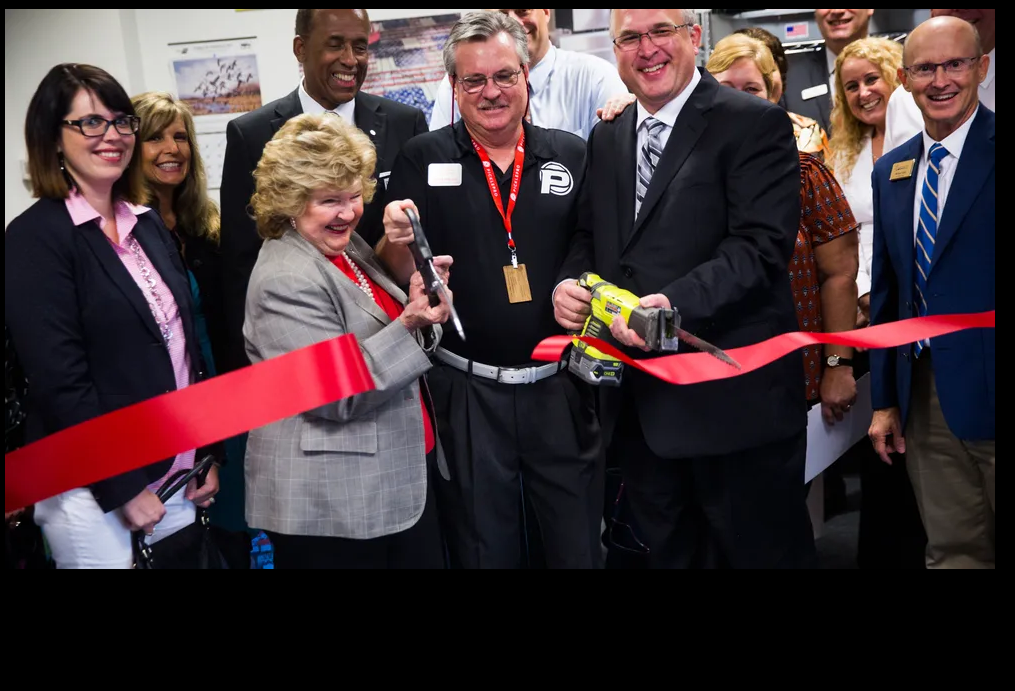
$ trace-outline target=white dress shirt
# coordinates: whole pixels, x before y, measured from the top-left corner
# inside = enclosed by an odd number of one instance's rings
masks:
[[[948,194],[968,135],[972,124],[978,112],[978,107],[976,112],[958,129],[940,142],[949,153],[941,162],[937,188],[938,206],[936,215],[939,221],[944,218]],[[923,153],[919,162],[916,192],[914,202],[914,218],[913,235],[915,248],[917,232],[919,228],[923,189],[926,178],[926,174],[929,163],[929,151],[936,142],[924,129],[922,134],[923,140]],[[924,346],[930,346],[930,340],[924,340]]]
[[[641,152],[648,140],[648,131],[643,125],[647,118],[652,117],[664,124],[659,133],[661,148],[664,152],[677,118],[693,92],[701,80],[701,74],[695,69],[692,77],[686,88],[675,98],[654,114],[650,114],[639,101],[637,105],[637,122],[636,126],[638,147],[636,154],[636,161],[640,161]],[[638,179],[637,162],[635,168],[635,190],[637,190]],[[638,208],[636,199],[634,209]]]
[[[326,109],[310,96],[306,90],[303,82],[301,82],[298,90],[298,94],[303,113],[316,114],[321,114],[327,112],[331,112],[338,115],[354,126],[356,126],[355,117],[355,98],[346,103],[340,105],[332,111]]]
[[[825,51],[827,69],[829,76],[829,100],[833,107],[836,99],[835,82],[835,64],[838,56],[835,54],[826,46]]]
[[[635,190],[637,190],[637,161],[641,154],[641,150],[646,143],[648,135],[646,130],[642,125],[648,117],[654,117],[665,125],[659,134],[661,146],[664,151],[676,120],[682,109],[701,80],[700,73],[695,68],[691,80],[686,88],[675,98],[653,115],[649,113],[639,101],[637,105],[637,133],[638,149],[635,153],[636,157],[635,172]],[[557,288],[564,283],[572,282],[576,279],[566,279],[554,287],[553,296],[555,296]],[[633,208],[638,209],[637,197],[635,198]]]
[[[884,150],[885,154],[903,144],[924,130],[924,122],[922,114],[915,102],[913,95],[900,85],[893,94],[889,102],[886,117],[886,133]],[[979,99],[981,104],[996,112],[995,103],[995,49],[988,54],[990,59],[987,76],[979,86]]]
[[[615,67],[602,58],[588,54],[558,49],[551,45],[547,53],[539,63],[530,70],[529,81],[531,89],[530,111],[532,123],[543,128],[564,130],[586,139],[599,121],[596,111],[603,106],[610,97],[628,92]],[[429,125],[431,132],[452,124],[452,109],[453,93],[449,79],[445,78],[439,86]],[[454,122],[460,119],[459,109],[454,107]]]
[[[861,150],[852,170],[845,175],[840,166],[836,166],[835,175],[844,193],[856,220],[860,224],[859,247],[859,268],[857,276],[858,298],[870,293],[871,288],[873,237],[875,231],[874,220],[872,177],[873,169],[873,147],[872,136],[868,135],[865,139]]]
[[[979,108],[975,113],[958,129],[940,142],[949,153],[941,162],[937,190],[938,200],[937,219],[942,219],[946,208],[947,198],[964,145]],[[922,134],[924,147],[922,156],[919,162],[916,192],[914,202],[914,247],[919,226],[919,219],[922,201],[922,194],[929,162],[929,152],[932,146],[937,142],[924,130]]]

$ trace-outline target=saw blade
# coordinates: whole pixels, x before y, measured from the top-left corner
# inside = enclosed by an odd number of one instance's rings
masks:
[[[701,351],[709,354],[732,367],[738,370],[742,370],[742,366],[733,359],[721,349],[695,336],[684,330],[678,327],[674,329],[678,338]]]

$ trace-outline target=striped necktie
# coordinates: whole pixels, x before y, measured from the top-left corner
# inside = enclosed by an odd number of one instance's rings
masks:
[[[640,152],[637,174],[636,207],[636,219],[640,211],[641,207],[662,154],[662,146],[660,136],[665,123],[649,116],[643,123],[647,136],[646,141]]]
[[[922,189],[919,222],[916,238],[916,278],[915,282],[918,316],[923,317],[928,313],[927,291],[928,279],[934,254],[940,209],[938,190],[942,160],[949,155],[948,150],[939,143],[935,143],[930,150],[925,182]],[[925,346],[922,341],[915,344],[915,353],[918,358]]]

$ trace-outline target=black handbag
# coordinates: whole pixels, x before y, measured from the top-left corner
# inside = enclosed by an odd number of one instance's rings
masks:
[[[229,563],[218,545],[206,510],[197,506],[196,522],[151,545],[147,544],[144,531],[132,531],[132,545],[135,569],[173,569],[180,570],[203,569],[230,569]],[[169,477],[155,495],[164,503],[187,485],[192,479],[197,478],[199,487],[203,483],[215,459],[209,454],[191,470],[181,470]]]

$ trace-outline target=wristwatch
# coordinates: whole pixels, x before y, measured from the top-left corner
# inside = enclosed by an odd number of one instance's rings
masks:
[[[832,355],[827,358],[826,363],[827,367],[832,368],[847,366],[851,367],[853,363],[852,359],[842,357],[838,355]]]

